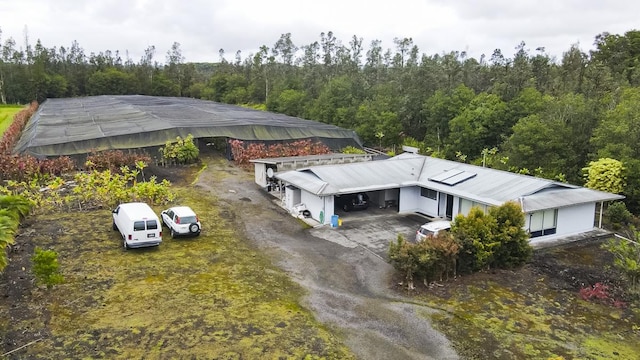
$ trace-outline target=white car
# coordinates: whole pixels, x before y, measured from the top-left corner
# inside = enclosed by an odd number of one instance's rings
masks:
[[[439,233],[445,231],[449,231],[451,227],[451,222],[446,220],[438,220],[423,224],[417,231],[415,241],[420,242],[424,240],[429,237],[435,236]]]
[[[168,227],[172,238],[182,235],[198,236],[201,231],[201,224],[197,215],[189,206],[178,206],[176,207],[172,207],[161,212],[161,219],[164,226]]]

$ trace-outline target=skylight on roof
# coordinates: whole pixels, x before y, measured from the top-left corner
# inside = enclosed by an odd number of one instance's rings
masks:
[[[429,180],[451,186],[453,186],[472,178],[478,174],[470,172],[454,169],[451,170],[447,170],[429,179]]]

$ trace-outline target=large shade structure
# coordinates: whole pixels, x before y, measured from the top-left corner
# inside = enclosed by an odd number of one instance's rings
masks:
[[[247,141],[260,141],[267,142],[309,139],[321,142],[335,150],[349,146],[362,147],[361,141],[354,131],[327,124],[284,115],[202,100],[187,98],[128,95],[116,96],[105,95],[100,96],[46,100],[28,122],[19,141],[14,149],[14,153],[27,154],[39,157],[86,154],[95,151],[118,149],[134,149],[161,146],[179,136],[184,137],[191,133],[196,138],[229,138]]]

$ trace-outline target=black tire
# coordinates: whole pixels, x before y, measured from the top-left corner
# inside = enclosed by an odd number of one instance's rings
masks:
[[[343,206],[343,210],[346,212],[349,212],[350,210],[349,206],[348,204],[344,204]]]
[[[126,250],[124,251],[129,250],[129,246],[127,245],[126,240],[123,240],[124,250]]]
[[[175,238],[176,237],[176,233],[173,228],[170,228],[170,232],[171,238]]]
[[[112,229],[115,231],[119,230],[118,229],[116,224],[114,220],[112,224]]]
[[[198,234],[200,231],[200,227],[197,223],[193,223],[189,225],[189,231],[193,234]]]

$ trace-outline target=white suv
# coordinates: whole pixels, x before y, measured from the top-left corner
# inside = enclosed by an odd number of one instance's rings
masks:
[[[420,242],[424,240],[429,237],[435,236],[439,233],[445,231],[449,231],[451,227],[451,222],[446,220],[438,220],[423,224],[417,231],[415,241]]]
[[[184,206],[178,206],[176,207],[172,207],[161,212],[162,223],[169,228],[172,239],[173,238],[179,235],[185,235],[198,236],[201,231],[201,224],[197,215],[190,207]]]

